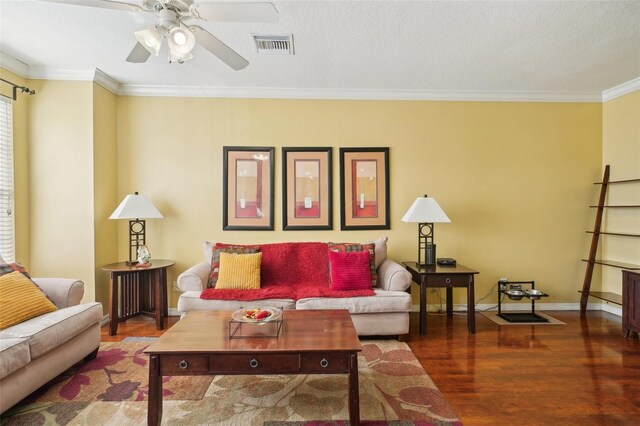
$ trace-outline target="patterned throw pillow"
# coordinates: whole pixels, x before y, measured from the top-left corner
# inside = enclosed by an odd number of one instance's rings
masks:
[[[370,267],[371,279],[372,287],[377,287],[377,273],[375,265],[375,243],[367,243],[363,244],[357,243],[328,243],[329,251],[336,252],[346,253],[347,252],[356,252],[369,251],[370,257],[369,261]]]
[[[7,263],[3,261],[3,262],[0,263],[0,276],[12,273],[13,272],[19,272],[25,276],[25,277],[30,279],[31,278],[24,267],[20,264],[16,262],[17,263]]]
[[[219,289],[228,289],[251,290],[260,288],[260,269],[262,253],[244,254],[227,253],[223,252],[220,255],[220,267],[218,280],[216,286]]]
[[[40,315],[57,310],[57,307],[49,300],[45,296],[37,285],[19,271],[15,271],[10,273],[0,276],[0,330],[25,321]]]
[[[261,250],[259,246],[244,246],[219,243],[214,246],[212,250],[211,271],[207,283],[207,288],[215,288],[218,280],[220,264],[220,253],[225,253],[246,254],[257,253]]]

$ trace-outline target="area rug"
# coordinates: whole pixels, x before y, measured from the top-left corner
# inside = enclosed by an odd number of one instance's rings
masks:
[[[267,375],[261,376],[211,376],[167,377],[163,379],[163,424],[205,425],[290,426],[348,425],[347,375]],[[148,357],[141,353],[150,342],[149,341],[103,343],[95,360],[76,366],[60,377],[2,415],[2,425],[71,425],[90,424],[113,425],[146,425],[148,381]],[[364,425],[461,425],[459,420],[406,344],[395,340],[383,341],[363,341],[363,350],[359,356],[360,415]]]
[[[548,320],[548,322],[510,322],[502,318],[497,316],[497,312],[493,311],[488,312],[479,312],[484,316],[500,326],[505,326],[528,325],[566,325],[565,323],[544,313],[540,312],[536,312],[536,314]]]

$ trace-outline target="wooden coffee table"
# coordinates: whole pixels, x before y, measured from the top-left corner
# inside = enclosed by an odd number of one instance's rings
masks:
[[[359,398],[357,353],[362,349],[353,324],[347,310],[284,310],[282,327],[278,337],[246,337],[229,339],[229,323],[232,311],[193,311],[174,325],[144,351],[150,357],[149,372],[148,425],[159,425],[162,418],[162,376],[231,374],[240,375],[288,374],[348,374],[349,418],[351,425],[359,425]]]

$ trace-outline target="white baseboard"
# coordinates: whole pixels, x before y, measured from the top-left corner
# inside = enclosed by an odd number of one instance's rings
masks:
[[[110,318],[109,314],[105,315],[104,315],[100,322],[100,325],[103,326],[109,323],[110,319]]]
[[[177,309],[178,308],[169,308],[168,311],[168,316],[179,316],[181,315]]]
[[[536,310],[545,311],[580,311],[580,303],[540,303],[536,305]],[[602,310],[622,317],[621,307],[607,303],[599,303],[588,303],[587,310],[591,310],[595,311]],[[527,311],[531,310],[531,303],[507,303],[500,306],[505,311]],[[478,311],[497,311],[496,304],[478,304],[475,309]],[[440,312],[440,309],[446,310],[446,303],[441,304],[431,304],[427,306],[427,312]],[[466,312],[467,308],[467,304],[454,304],[453,307],[454,312]],[[412,305],[412,312],[419,312],[419,305]]]

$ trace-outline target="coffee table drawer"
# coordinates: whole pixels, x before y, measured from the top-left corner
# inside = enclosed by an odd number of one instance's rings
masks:
[[[329,374],[334,373],[346,373],[349,369],[349,354],[306,353],[301,355],[300,361],[301,367],[301,372],[306,373],[325,373]]]
[[[245,373],[252,374],[275,373],[290,373],[299,371],[299,354],[226,354],[221,356],[215,356],[212,362],[214,371],[220,374],[229,373]]]
[[[197,373],[204,373],[209,371],[209,356],[205,355],[165,355],[160,357],[160,370],[162,375],[178,375],[183,374],[187,375]]]

